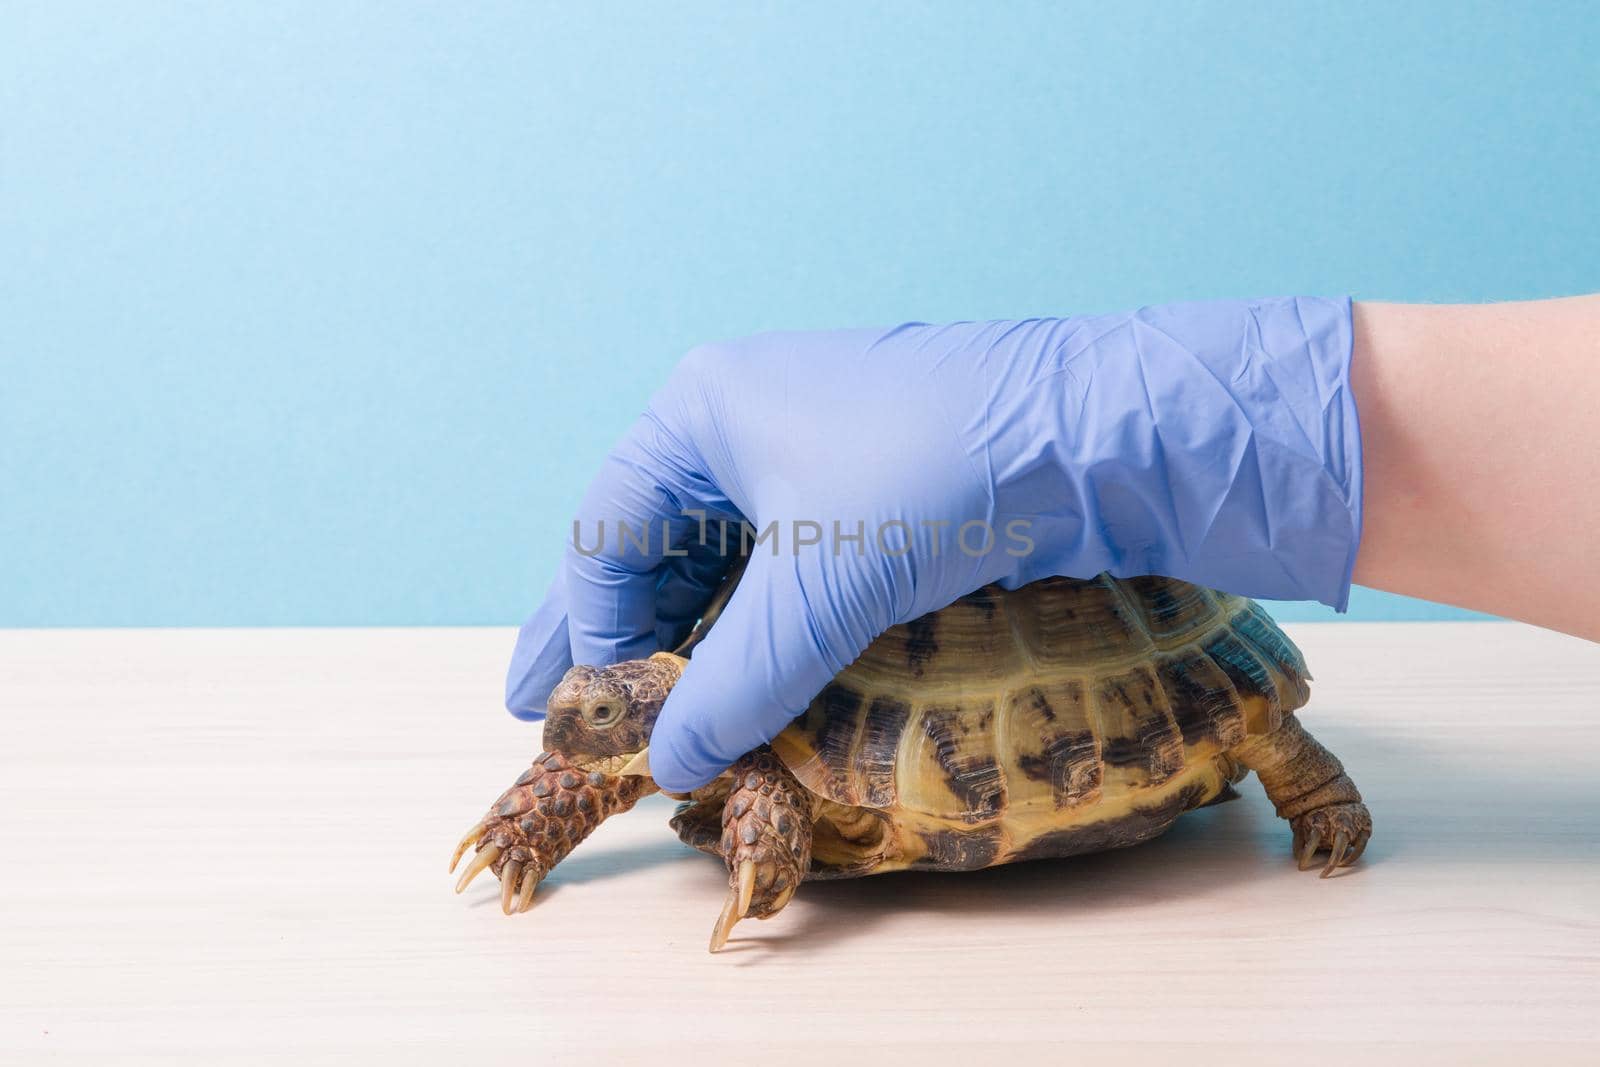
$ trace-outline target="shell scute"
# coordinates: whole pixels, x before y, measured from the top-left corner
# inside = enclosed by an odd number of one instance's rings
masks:
[[[1184,765],[1183,736],[1168,701],[1166,691],[1150,665],[1139,664],[1129,669],[1100,679],[1094,694],[1103,734],[1103,750],[1106,763],[1131,774],[1135,785],[1154,785],[1164,783]]]
[[[1007,628],[996,624],[992,603],[968,596],[943,609],[909,623],[899,624],[881,633],[845,672],[861,688],[872,693],[913,688],[935,690],[953,686],[967,687],[990,683],[997,685],[1027,669],[1026,651]]]
[[[844,804],[862,804],[856,771],[856,739],[861,726],[862,695],[841,679],[827,686],[799,717],[772,742],[773,750],[809,790]]]
[[[1161,577],[1141,576],[1123,580],[1122,585],[1134,594],[1151,636],[1159,643],[1164,644],[1183,639],[1190,634],[1211,624],[1217,613],[1217,604],[1209,590],[1189,583]]]
[[[1029,792],[1047,791],[1051,808],[1059,809],[1096,801],[1102,785],[1102,763],[1099,739],[1092,727],[1084,685],[1080,679],[1071,678],[1050,683],[1023,687],[1009,696],[1000,746],[1003,762],[1015,767],[1024,781],[1013,782],[1013,803],[1027,801]]]
[[[1258,709],[1260,721],[1252,725],[1255,733],[1278,728],[1285,712],[1284,691],[1292,691],[1293,685],[1282,680],[1282,672],[1270,664],[1238,638],[1231,629],[1223,627],[1211,634],[1202,647],[1204,652],[1228,678],[1238,696],[1246,716]]]
[[[1245,600],[1243,607],[1230,618],[1229,626],[1242,642],[1248,645],[1271,670],[1284,712],[1304,705],[1309,698],[1309,682],[1311,678],[1299,649],[1294,646],[1260,605]]]
[[[1028,652],[1031,663],[1042,669],[1079,666],[1140,651],[1154,650],[1147,622],[1126,597],[1118,594],[1113,578],[1077,583],[1078,587],[1068,594],[1052,581],[1038,582],[1015,592],[1004,606]]]
[[[1188,645],[1179,653],[1159,660],[1158,672],[1184,743],[1194,749],[1209,744],[1222,748],[1230,747],[1244,740],[1246,733],[1244,717],[1236,692],[1226,673],[1204,651]]]
[[[939,870],[975,870],[994,865],[1004,843],[1004,833],[999,826],[985,826],[973,829],[941,828],[925,831],[919,835],[923,853],[909,863],[911,868],[929,868]]]
[[[1007,805],[1006,779],[998,761],[991,732],[995,710],[993,701],[925,707],[916,726],[919,731],[897,767],[900,799],[936,817],[968,823],[983,822],[1000,814]]]
[[[1102,821],[1050,830],[1034,838],[1010,857],[1014,861],[1063,857],[1132,846],[1158,836],[1182,813],[1207,803],[1206,790],[1193,784],[1153,805],[1137,807],[1126,813]]]

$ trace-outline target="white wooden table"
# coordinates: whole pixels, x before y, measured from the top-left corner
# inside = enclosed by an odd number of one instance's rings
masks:
[[[1343,758],[1375,812],[1376,834],[1359,869],[1326,882],[1290,863],[1288,835],[1252,779],[1242,801],[1186,815],[1169,835],[1137,850],[960,875],[908,874],[807,886],[777,920],[741,924],[723,955],[705,952],[726,884],[719,864],[678,844],[660,797],[606,825],[547,880],[530,914],[502,917],[491,877],[456,898],[444,867],[453,842],[537,752],[539,732],[498,709],[510,630],[0,631],[0,1062],[171,1062],[175,1059],[490,1063],[725,1062],[742,1067],[791,1062],[1042,1062],[1164,1062],[1178,1052],[1202,1063],[1600,1061],[1600,647],[1509,623],[1290,625],[1318,679],[1304,720]]]

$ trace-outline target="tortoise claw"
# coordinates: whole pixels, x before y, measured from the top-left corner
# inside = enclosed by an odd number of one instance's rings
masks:
[[[748,913],[752,898],[755,882],[756,867],[754,859],[745,859],[740,863],[737,879],[737,914],[739,918],[745,917]]]
[[[1327,878],[1340,866],[1346,861],[1346,853],[1349,846],[1349,837],[1346,831],[1341,828],[1336,834],[1327,863],[1320,875],[1321,878]]]
[[[768,919],[778,914],[788,903],[795,893],[795,885],[791,884],[777,895],[770,904],[770,910],[757,917],[761,919]]]
[[[491,865],[499,858],[501,851],[500,846],[491,844],[478,853],[463,873],[456,886],[456,893],[462,893],[476,876]]]
[[[746,858],[740,862],[734,884],[730,888],[728,897],[713,929],[710,941],[710,952],[719,952],[725,945],[734,925],[748,914],[754,892],[756,876],[756,864],[754,859]]]
[[[449,866],[449,872],[453,873],[457,865],[467,849],[481,839],[487,828],[487,821],[481,821],[468,831],[455,848]]]
[[[531,908],[535,891],[543,877],[536,864],[529,864],[522,874],[522,882],[514,911],[518,913],[525,912]]]
[[[1298,862],[1298,869],[1303,871],[1311,868],[1313,859],[1321,840],[1321,832],[1313,830],[1310,834],[1304,847],[1300,854]]]
[[[725,946],[733,926],[739,921],[738,906],[738,890],[731,889],[713,929],[709,944],[709,952],[716,953]]]
[[[1350,853],[1344,862],[1346,866],[1353,865],[1360,857],[1363,853],[1367,844],[1370,839],[1370,832],[1362,832],[1357,838],[1352,847]]]
[[[519,888],[519,881],[522,875],[523,865],[520,861],[512,860],[506,865],[501,874],[501,905],[503,914],[509,915],[513,914],[515,898]]]

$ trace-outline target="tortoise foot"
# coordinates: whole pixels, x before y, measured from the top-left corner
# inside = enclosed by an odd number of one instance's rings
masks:
[[[459,894],[486,868],[501,880],[501,907],[506,916],[530,909],[536,888],[549,871],[608,816],[631,807],[648,789],[646,779],[585,772],[556,753],[542,753],[510,789],[506,790],[485,815],[458,843],[449,865],[452,873],[470,847],[476,851],[456,885]]]
[[[1314,857],[1322,850],[1329,854],[1320,876],[1327,878],[1338,868],[1353,865],[1365,849],[1372,833],[1372,818],[1366,806],[1359,802],[1331,804],[1308,811],[1291,819],[1294,851],[1301,871],[1314,867]]]
[[[473,857],[461,874],[455,892],[462,893],[478,875],[487,869],[501,880],[501,910],[508,915],[527,910],[532,905],[533,893],[549,869],[548,863],[539,856],[530,842],[529,834],[515,821],[491,816],[477,823],[458,844],[450,865],[452,874],[468,847],[476,846]]]
[[[811,796],[765,746],[741,759],[733,768],[735,784],[724,806],[720,849],[729,870],[729,895],[711,935],[710,952],[720,951],[734,926],[743,917],[770,918],[787,905],[810,865],[813,820]]]

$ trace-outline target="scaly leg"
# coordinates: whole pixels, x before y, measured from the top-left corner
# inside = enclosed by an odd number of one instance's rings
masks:
[[[816,801],[766,745],[740,759],[730,770],[734,783],[723,810],[720,850],[729,869],[730,893],[711,935],[710,950],[714,953],[723,947],[733,926],[743,917],[770,918],[786,905],[809,869]]]
[[[1267,734],[1250,737],[1229,751],[1232,756],[1257,773],[1279,816],[1289,820],[1293,831],[1293,846],[1301,870],[1309,868],[1317,852],[1326,848],[1330,854],[1321,876],[1326,877],[1339,867],[1352,865],[1363,852],[1372,832],[1372,818],[1358,791],[1337,758],[1310,735],[1293,715],[1286,717],[1279,728]]]
[[[467,849],[476,844],[477,853],[460,878],[455,890],[460,894],[483,869],[492,869],[502,882],[502,911],[508,915],[529,909],[538,883],[608,816],[628,810],[642,797],[655,791],[654,782],[645,777],[586,772],[568,763],[560,754],[551,752],[538,755],[531,767],[494,804],[487,815],[466,834],[456,848],[449,867],[452,873]]]

